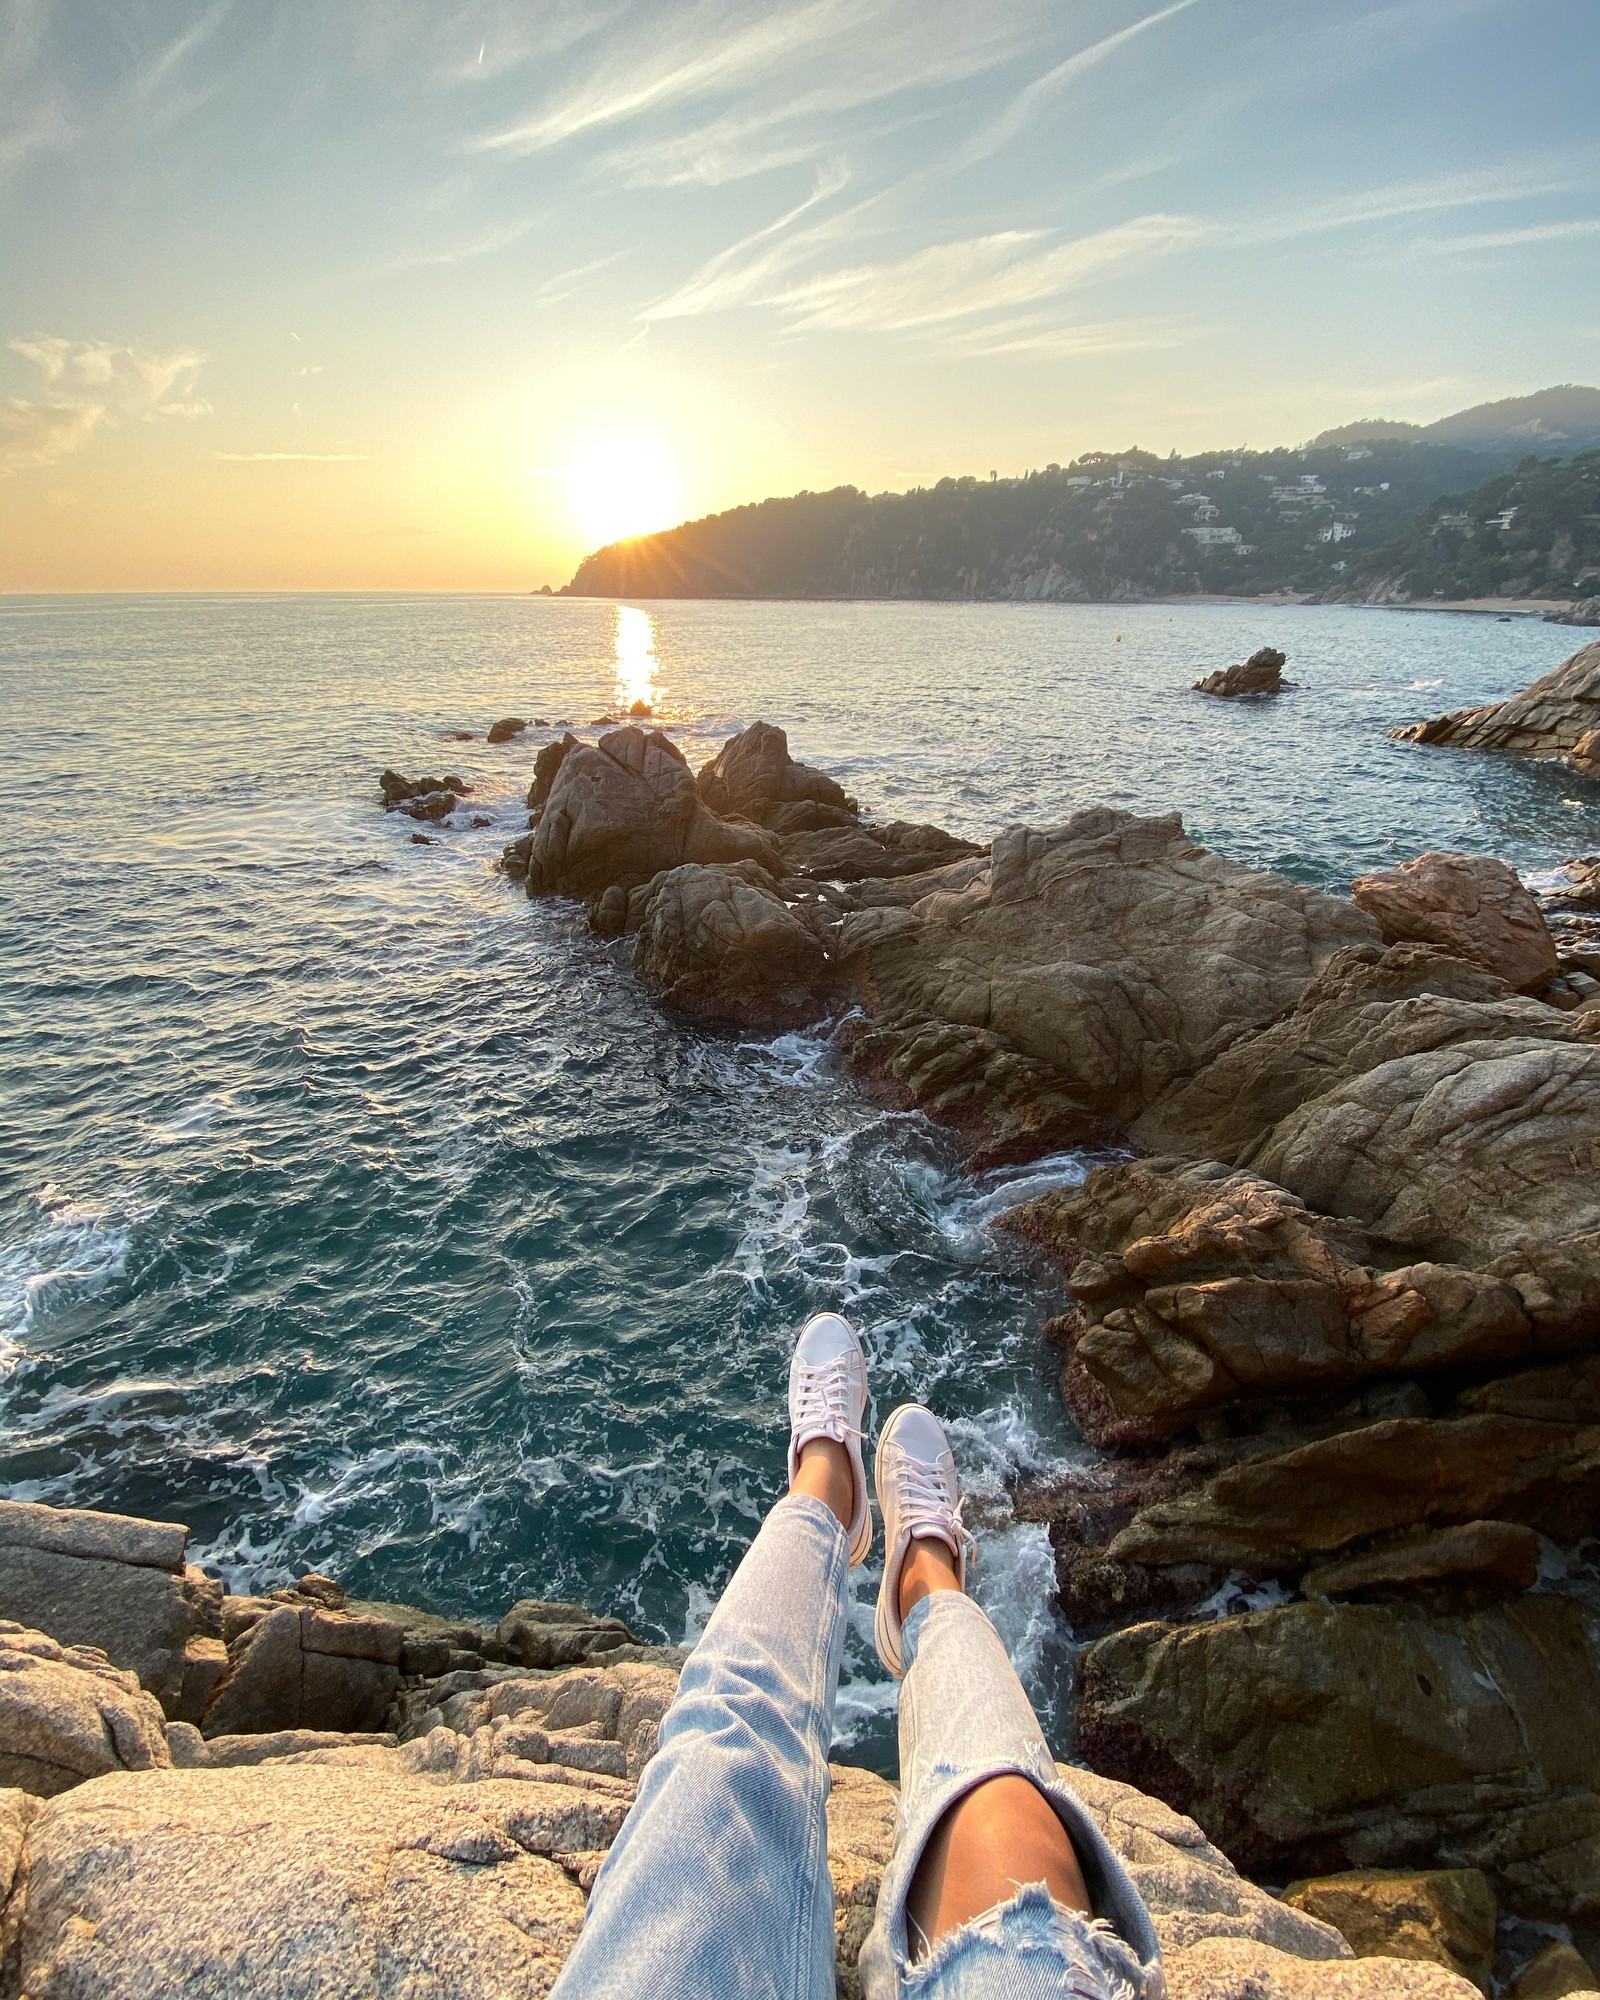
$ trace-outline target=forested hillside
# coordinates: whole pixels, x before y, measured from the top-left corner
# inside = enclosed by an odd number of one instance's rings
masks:
[[[1600,588],[1600,450],[1588,450],[1565,462],[1530,457],[1512,471],[1498,473],[1464,493],[1440,498],[1401,525],[1395,534],[1350,572],[1349,581],[1332,594],[1376,601],[1397,598],[1512,596],[1570,597]]]
[[[1403,523],[1443,491],[1474,484],[1501,462],[1467,449],[1405,441],[1161,458],[1139,450],[1092,454],[1013,479],[950,478],[904,494],[867,495],[853,487],[763,501],[601,550],[581,564],[567,591],[591,595],[1106,600],[1181,592],[1323,591],[1391,541]]]

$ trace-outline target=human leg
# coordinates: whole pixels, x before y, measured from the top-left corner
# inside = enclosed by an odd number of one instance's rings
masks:
[[[957,1514],[954,1467],[936,1422],[925,1412],[895,1412],[879,1444],[878,1482],[888,1548],[877,1635],[887,1664],[905,1676],[900,1719],[902,1801],[900,1834],[880,1892],[877,1923],[860,1960],[868,2000],[890,2000],[915,1986],[921,2000],[1076,1993],[1108,2000],[1153,2000],[1160,1990],[1159,1951],[1144,1905],[1105,1840],[1058,1772],[1033,1711],[990,1622],[963,1590],[969,1540]]]
[[[797,1359],[824,1350],[822,1373],[852,1378],[822,1390],[791,1379],[791,1491],[768,1515],[686,1665],[637,1799],[596,1880],[582,1932],[553,1992],[559,2000],[824,2000],[833,1993],[833,1904],[826,1860],[827,1765],[844,1622],[844,1588],[861,1500],[849,1437],[834,1434],[859,1425],[865,1389],[842,1341],[812,1338],[815,1320],[802,1335]]]

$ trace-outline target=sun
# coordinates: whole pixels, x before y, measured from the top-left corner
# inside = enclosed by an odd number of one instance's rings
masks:
[[[592,442],[577,458],[568,477],[573,515],[592,548],[672,526],[680,517],[678,481],[670,464],[648,440],[635,434],[617,434]]]

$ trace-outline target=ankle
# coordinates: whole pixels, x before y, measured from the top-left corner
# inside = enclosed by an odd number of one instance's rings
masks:
[[[844,1444],[821,1437],[808,1440],[800,1449],[796,1473],[790,1489],[792,1494],[804,1494],[820,1500],[831,1509],[844,1528],[849,1529],[854,1515],[855,1501],[855,1479],[849,1454]]]
[[[899,1609],[902,1622],[922,1598],[941,1590],[961,1591],[961,1585],[956,1558],[942,1540],[930,1536],[911,1541],[899,1580]]]

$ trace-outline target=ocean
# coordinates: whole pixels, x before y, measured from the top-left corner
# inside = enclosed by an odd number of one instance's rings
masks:
[[[1062,1410],[1037,1328],[1065,1294],[986,1225],[1008,1203],[1086,1172],[1087,1155],[971,1178],[937,1129],[866,1104],[836,1067],[825,1031],[762,1040],[669,1020],[572,904],[528,902],[492,865],[518,830],[540,730],[493,748],[483,732],[508,713],[601,733],[595,719],[647,699],[694,764],[760,716],[883,817],[932,819],[973,837],[1097,804],[1182,814],[1193,837],[1327,890],[1431,847],[1498,853],[1532,874],[1600,845],[1600,788],[1548,768],[1388,742],[1394,723],[1506,695],[1573,652],[1582,635],[1532,621],[1321,607],[655,603],[504,597],[222,596],[0,599],[10,856],[0,889],[0,1495],[187,1521],[193,1556],[243,1590],[328,1570],[357,1593],[488,1618],[522,1595],[579,1599],[671,1643],[693,1637],[783,1479],[787,1350],[808,1312],[838,1307],[863,1328],[879,1416],[913,1396],[949,1417],[981,1533],[977,1588],[1050,1719],[1072,1654],[1045,1606],[1053,1568],[1042,1531],[1009,1520],[1008,1483],[1088,1452]],[[852,1623],[838,1726],[849,1755],[892,1765],[893,1691],[870,1653],[875,1569],[865,1570]],[[383,767],[464,774],[474,795],[434,846],[378,806]],[[1273,703],[1233,705],[1192,695],[1190,682],[1268,642],[1284,647],[1295,688]]]

